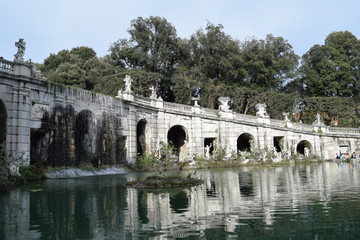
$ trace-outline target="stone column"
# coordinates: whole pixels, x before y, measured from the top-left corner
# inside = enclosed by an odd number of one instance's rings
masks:
[[[192,127],[191,132],[189,138],[189,142],[190,146],[189,153],[190,155],[194,153],[195,154],[198,156],[203,156],[204,151],[203,148],[204,148],[203,143],[204,139],[203,135],[203,131],[204,131],[201,118],[198,116],[194,115],[192,118]]]
[[[255,137],[255,141],[257,141],[257,145],[259,150],[261,150],[265,148],[265,147],[269,147],[267,146],[266,129],[264,128],[259,126],[257,129],[257,136],[253,136]],[[255,150],[254,148],[253,150]]]
[[[8,119],[7,132],[8,130],[7,139],[7,149],[11,152],[16,156],[21,157],[22,162],[17,164],[26,165],[30,165],[30,126],[29,128],[31,117],[31,100],[29,97],[29,92],[22,87],[12,87],[11,103],[11,110],[8,111]]]
[[[167,131],[169,130],[167,127],[167,125],[165,119],[165,114],[163,111],[159,111],[158,114],[156,121],[156,129],[157,127],[156,139],[160,138],[159,139],[160,142],[167,143]]]
[[[128,125],[127,124],[128,129],[127,140],[127,162],[130,164],[134,164],[136,161],[137,148],[136,129],[136,118],[135,113],[136,115],[136,110],[129,106],[129,112],[127,117],[127,121]]]

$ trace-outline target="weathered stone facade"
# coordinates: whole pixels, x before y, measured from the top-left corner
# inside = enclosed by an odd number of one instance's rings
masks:
[[[221,148],[231,152],[260,150],[267,148],[291,155],[312,153],[326,159],[332,159],[341,148],[345,148],[350,152],[360,152],[360,129],[331,128],[320,124],[309,125],[290,122],[287,118],[283,121],[271,119],[264,113],[255,116],[251,116],[235,113],[225,107],[217,110],[165,102],[153,96],[149,98],[135,96],[129,88],[125,92],[119,91],[119,97],[112,97],[45,81],[32,73],[32,65],[1,60],[0,71],[0,147],[15,154],[22,154],[26,159],[26,164],[38,162],[53,166],[71,165],[76,166],[82,163],[90,163],[94,165],[126,163],[134,164],[138,153],[142,154],[155,151],[159,142],[167,143],[171,142],[177,150],[180,161],[195,155],[204,156],[204,147]]]

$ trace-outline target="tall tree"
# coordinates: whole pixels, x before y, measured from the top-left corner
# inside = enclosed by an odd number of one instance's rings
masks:
[[[44,65],[40,68],[44,75],[48,80],[82,88],[89,90],[92,90],[98,79],[104,75],[110,73],[106,69],[112,66],[110,66],[100,59],[96,57],[96,52],[92,48],[81,46],[83,47],[76,47],[70,50],[64,50],[60,51],[56,54],[52,54],[44,60]]]
[[[265,40],[260,40],[252,39],[244,42],[241,46],[243,61],[246,73],[245,81],[247,82],[269,90],[276,90],[282,88],[284,84],[294,78],[297,69],[299,57],[294,52],[291,45],[281,37],[275,37],[269,33]]]
[[[216,81],[229,82],[240,82],[244,74],[240,54],[239,42],[231,38],[231,36],[223,32],[223,25],[216,25],[208,23],[205,30],[201,29],[191,36],[189,42],[192,61],[192,66],[198,68],[202,74],[202,77],[206,82],[208,78]]]
[[[174,72],[180,56],[179,39],[176,34],[176,30],[165,18],[155,17],[152,16],[144,19],[140,17],[132,21],[130,29],[128,31],[130,35],[130,40],[121,39],[114,43],[110,48],[110,61],[116,66],[124,67],[128,69],[137,70],[144,70],[148,72],[160,74],[161,78],[159,87],[165,99],[171,98],[168,93],[170,86],[170,79]]]
[[[324,45],[314,45],[302,58],[302,65],[301,67],[302,79],[305,89],[306,94],[310,96],[326,96],[330,97],[334,96],[347,97],[359,95],[360,85],[359,79],[360,75],[360,41],[351,33],[347,31],[343,31],[341,32],[334,32],[328,35]]]

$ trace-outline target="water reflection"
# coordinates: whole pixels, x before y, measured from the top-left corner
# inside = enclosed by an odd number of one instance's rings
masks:
[[[261,237],[303,239],[315,238],[324,239],[347,239],[360,233],[360,217],[357,213],[360,209],[360,204],[357,200],[360,191],[359,178],[359,163],[327,163],[269,168],[243,168],[219,171],[197,171],[197,176],[205,180],[204,184],[193,188],[152,191],[129,189],[122,187],[125,182],[142,176],[138,174],[130,174],[72,179],[52,180],[30,184],[0,196],[0,239],[132,239],[142,238],[163,239],[188,237],[214,239],[229,239],[236,237],[256,239]]]

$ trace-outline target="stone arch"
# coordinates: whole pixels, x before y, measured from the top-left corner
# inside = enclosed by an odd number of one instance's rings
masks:
[[[136,133],[137,143],[137,154],[139,155],[144,155],[142,154],[146,153],[146,126],[147,122],[145,119],[142,119],[138,122],[137,127]]]
[[[75,127],[75,135],[76,161],[76,165],[79,165],[81,163],[91,163],[92,165],[97,167],[99,164],[99,160],[97,156],[97,123],[96,116],[89,110],[83,110],[76,116]]]
[[[244,133],[240,135],[237,140],[237,150],[242,152],[246,151],[247,152],[251,152],[253,147],[254,138],[251,134],[247,133]]]
[[[175,125],[169,129],[167,136],[169,146],[171,144],[175,149],[176,150],[176,154],[179,156],[179,160],[182,160],[187,153],[187,150],[188,136],[186,128],[180,125]]]
[[[6,108],[2,100],[0,98],[0,151],[3,149],[5,149],[7,129],[6,123],[7,121],[7,113]]]
[[[310,142],[306,140],[303,140],[298,143],[296,148],[296,152],[303,155],[307,155],[311,153],[312,153],[313,149],[311,144]]]

